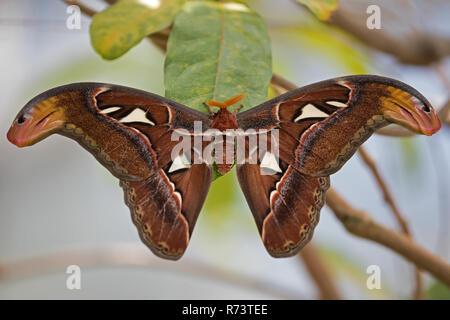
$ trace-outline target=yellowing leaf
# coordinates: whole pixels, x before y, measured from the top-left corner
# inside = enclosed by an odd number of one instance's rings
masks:
[[[91,43],[96,51],[105,59],[116,59],[138,44],[142,39],[148,35],[161,30],[169,26],[172,22],[175,16],[186,0],[120,0],[102,12],[95,15],[90,26]]]
[[[328,20],[331,16],[332,12],[338,8],[338,0],[297,0],[297,2],[302,4],[304,5],[311,11],[315,14],[317,18],[324,21]]]
[[[328,26],[322,26],[318,25],[313,27],[286,29],[284,31],[286,35],[291,35],[298,39],[292,42],[298,46],[300,50],[304,50],[306,46],[314,50],[319,50],[320,54],[326,56],[347,69],[349,73],[356,74],[360,74],[369,73],[366,67],[367,61],[367,57],[361,52],[344,40],[346,35],[339,30],[332,32]],[[321,24],[318,21],[317,24]]]

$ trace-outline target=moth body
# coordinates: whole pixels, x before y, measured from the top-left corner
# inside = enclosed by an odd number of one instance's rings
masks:
[[[216,106],[220,109],[216,112],[212,113],[212,118],[211,129],[216,129],[224,133],[218,143],[222,144],[221,152],[215,155],[216,157],[216,161],[217,171],[222,175],[228,173],[231,169],[235,161],[234,151],[235,141],[234,137],[231,142],[229,138],[227,141],[226,133],[239,128],[236,117],[236,112],[231,112],[226,108],[242,100],[245,96],[245,93],[240,95],[237,95],[223,102],[211,100],[206,101],[208,106]],[[227,157],[227,154],[232,155]],[[215,148],[216,151],[219,148]],[[217,159],[218,156],[221,159]]]

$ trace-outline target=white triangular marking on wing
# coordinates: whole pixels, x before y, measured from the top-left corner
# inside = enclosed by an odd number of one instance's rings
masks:
[[[121,109],[121,107],[115,106],[116,107],[111,107],[104,109],[100,111],[102,114],[106,114],[114,112]]]
[[[191,166],[190,162],[189,162],[184,153],[182,154],[177,156],[172,162],[172,164],[168,171],[170,173],[179,170],[184,169],[192,167]]]
[[[325,118],[329,116],[328,114],[322,111],[312,104],[308,104],[302,108],[302,114],[297,117],[294,121],[297,122],[302,119],[309,118]]]
[[[125,117],[119,120],[119,121],[123,123],[132,122],[140,122],[149,124],[153,126],[155,126],[155,124],[146,117],[146,112],[139,108],[136,108],[129,114]]]
[[[270,152],[267,152],[265,153],[260,165],[261,169],[267,169],[272,172],[282,172],[281,168],[280,168],[277,160],[274,154]]]
[[[327,104],[337,107],[341,108],[346,107],[347,107],[347,104],[337,101],[326,101]]]

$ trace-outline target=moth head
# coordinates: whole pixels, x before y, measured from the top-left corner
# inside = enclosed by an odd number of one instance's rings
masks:
[[[27,104],[18,114],[14,120],[7,134],[7,137],[9,141],[19,147],[31,146],[59,130],[63,127],[66,121],[65,109],[59,102],[58,96],[54,96],[42,99],[38,96]]]
[[[422,95],[411,88],[407,91],[398,88],[388,87],[387,89],[389,94],[381,98],[381,108],[384,115],[388,121],[401,125],[419,134],[424,134],[429,136],[439,131],[441,127],[441,123],[435,111],[429,102]]]

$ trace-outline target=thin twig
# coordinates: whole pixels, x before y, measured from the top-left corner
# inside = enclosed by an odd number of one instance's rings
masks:
[[[377,167],[375,162],[372,157],[368,154],[364,147],[361,146],[358,151],[363,161],[371,171],[381,191],[386,202],[389,206],[397,221],[398,222],[403,233],[412,239],[412,236],[408,225],[406,220],[405,220],[392,196],[392,194],[388,188]],[[415,285],[413,297],[416,299],[423,299],[423,284],[421,275],[419,269],[415,266],[414,274],[416,286]]]
[[[450,92],[450,78],[444,69],[443,64],[435,65],[435,69],[438,75],[447,91],[448,92]],[[441,120],[442,121],[447,124],[450,125],[450,97],[448,94],[447,99],[447,100],[443,107],[439,110],[438,115]]]
[[[402,230],[406,235],[410,235],[409,227],[406,221],[403,217],[398,208],[385,182],[381,176],[375,162],[365,150],[362,145],[358,150],[358,151],[363,161],[371,171],[383,195],[386,202],[391,209]]]
[[[448,124],[446,125],[450,126],[450,97],[439,111],[438,114],[438,116],[444,124]]]
[[[224,271],[210,265],[184,258],[182,263],[176,264],[165,261],[150,254],[147,249],[136,244],[117,243],[106,246],[95,248],[90,247],[86,248],[68,249],[58,252],[40,255],[33,257],[0,263],[0,281],[13,281],[48,273],[65,271],[68,266],[75,263],[82,268],[101,266],[136,266],[144,267],[148,270],[161,270],[172,272],[176,274],[182,274],[204,278],[225,283],[231,284],[258,292],[263,292],[272,296],[285,299],[300,299],[299,294],[291,289],[258,278],[228,270]]]
[[[449,92],[450,90],[450,79],[445,70],[443,64],[437,64],[436,66],[435,64],[435,69],[438,75],[441,79],[445,87]]]
[[[450,206],[450,199],[449,195],[450,185],[448,179],[450,172],[448,164],[449,162],[446,153],[441,151],[444,148],[442,136],[436,139],[428,140],[427,146],[431,157],[431,163],[436,175],[437,183],[436,189],[438,190],[434,197],[437,198],[439,211],[438,228],[436,235],[436,247],[435,251],[446,253],[450,252],[448,249],[450,239],[448,231],[450,219],[450,215],[448,215],[448,209]]]
[[[378,129],[375,133],[379,135],[387,136],[392,137],[411,137],[417,135],[414,132],[403,127],[396,125],[392,124],[382,128]]]
[[[387,228],[373,221],[365,212],[355,209],[342,198],[334,189],[330,188],[327,193],[326,203],[336,216],[343,224],[347,231],[357,236],[373,241],[391,249],[418,266],[422,270],[427,271],[449,287],[450,285],[450,265],[438,257],[432,254],[412,241],[409,237],[403,234]]]
[[[311,242],[301,250],[299,255],[309,274],[313,279],[317,287],[320,294],[320,299],[329,300],[337,300],[341,299],[341,297],[334,282],[329,280],[333,278],[332,277],[329,271],[324,264],[322,259],[319,254],[317,249]]]
[[[388,32],[384,28],[377,30],[371,30],[366,27],[366,18],[358,12],[354,13],[341,7],[333,13],[331,18],[328,22],[351,34],[368,46],[372,48],[392,55],[398,59],[402,63],[417,65],[429,65],[446,57],[450,52],[450,39],[446,36],[437,35],[425,31],[420,33],[416,27],[409,26],[410,32],[401,37],[396,36]],[[421,29],[426,31],[426,28]]]
[[[287,79],[280,75],[276,73],[274,73],[272,74],[271,83],[274,85],[278,87],[280,87],[286,90],[286,91],[290,91],[298,88],[299,87]]]
[[[436,173],[437,180],[438,194],[439,219],[438,224],[439,228],[436,234],[437,245],[435,250],[442,252],[448,252],[447,248],[449,243],[448,238],[448,227],[449,223],[448,206],[449,201],[448,192],[448,163],[445,152],[436,152],[437,150],[441,150],[443,148],[441,140],[437,139],[438,140],[433,140],[428,143],[428,149],[433,153],[431,157],[433,168]],[[435,65],[435,71],[442,81],[445,88],[450,92],[450,79],[444,69],[443,63]],[[439,111],[438,117],[445,123],[450,124],[450,97],[448,96],[445,104]]]

